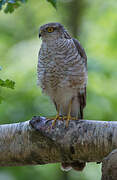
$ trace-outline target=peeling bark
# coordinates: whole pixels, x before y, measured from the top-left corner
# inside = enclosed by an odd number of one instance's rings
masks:
[[[0,127],[0,166],[14,166],[44,164],[51,163],[64,162],[68,163],[75,162],[79,160],[82,162],[102,162],[103,158],[107,156],[113,150],[117,148],[117,122],[108,121],[110,122],[103,121],[81,120],[73,121],[72,119],[69,123],[69,127],[67,129],[65,126],[65,122],[60,120],[57,121],[55,127],[51,128],[52,121],[47,119],[43,117],[35,117],[30,121],[25,122],[12,124],[2,125]]]

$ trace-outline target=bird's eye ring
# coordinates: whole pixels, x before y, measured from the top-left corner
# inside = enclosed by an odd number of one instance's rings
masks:
[[[53,27],[49,27],[48,29],[47,27],[47,31],[50,33],[54,31],[54,28]]]

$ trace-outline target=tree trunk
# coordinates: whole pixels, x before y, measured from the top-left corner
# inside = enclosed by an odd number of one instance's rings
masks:
[[[84,10],[85,12],[87,2],[84,0],[81,1],[77,0],[65,0],[61,1],[59,9],[60,13],[62,13],[62,16],[61,17],[64,24],[68,27],[72,34],[74,38],[77,38],[80,34],[82,23],[82,19],[84,14]]]

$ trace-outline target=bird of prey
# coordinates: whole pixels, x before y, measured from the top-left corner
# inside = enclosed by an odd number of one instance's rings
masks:
[[[39,33],[39,37],[43,38],[42,39],[42,42],[38,57],[38,65],[37,69],[38,73],[38,81],[44,93],[45,93],[52,98],[51,99],[53,102],[56,108],[57,112],[57,114],[53,121],[52,126],[54,126],[56,121],[56,120],[61,119],[61,117],[66,120],[66,127],[68,127],[69,120],[72,119],[83,119],[83,110],[86,104],[86,96],[87,74],[87,57],[84,50],[78,41],[70,36],[66,29],[59,23],[54,22],[56,23],[51,23],[45,24],[40,27]]]
[[[59,23],[49,23],[40,27],[39,33],[39,37],[43,38],[38,58],[38,81],[44,93],[51,97],[51,99],[55,105],[57,112],[57,114],[53,121],[52,126],[54,126],[56,121],[61,118],[66,120],[66,127],[68,127],[69,121],[71,119],[83,119],[83,110],[86,104],[86,96],[87,74],[87,57],[84,50],[78,41],[70,36],[66,29]],[[71,167],[76,170],[82,170],[85,166],[85,162],[81,162],[77,160],[76,162],[68,163],[62,161],[62,168],[65,170],[69,170]]]

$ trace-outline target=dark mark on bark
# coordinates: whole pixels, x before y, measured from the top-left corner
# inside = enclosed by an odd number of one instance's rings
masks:
[[[40,121],[40,116],[34,116],[33,115],[32,120],[29,121],[29,122],[31,126],[31,127],[35,129],[36,124]]]
[[[40,131],[40,128],[45,126],[46,122],[47,124],[47,119],[44,117],[37,116],[33,116],[32,118],[33,119],[29,121],[29,123],[33,129],[37,130],[35,131]]]
[[[70,152],[73,154],[75,154],[75,151],[73,146],[70,146]]]
[[[112,139],[113,135],[111,131],[108,137],[108,141],[109,139],[110,144],[112,144]]]

